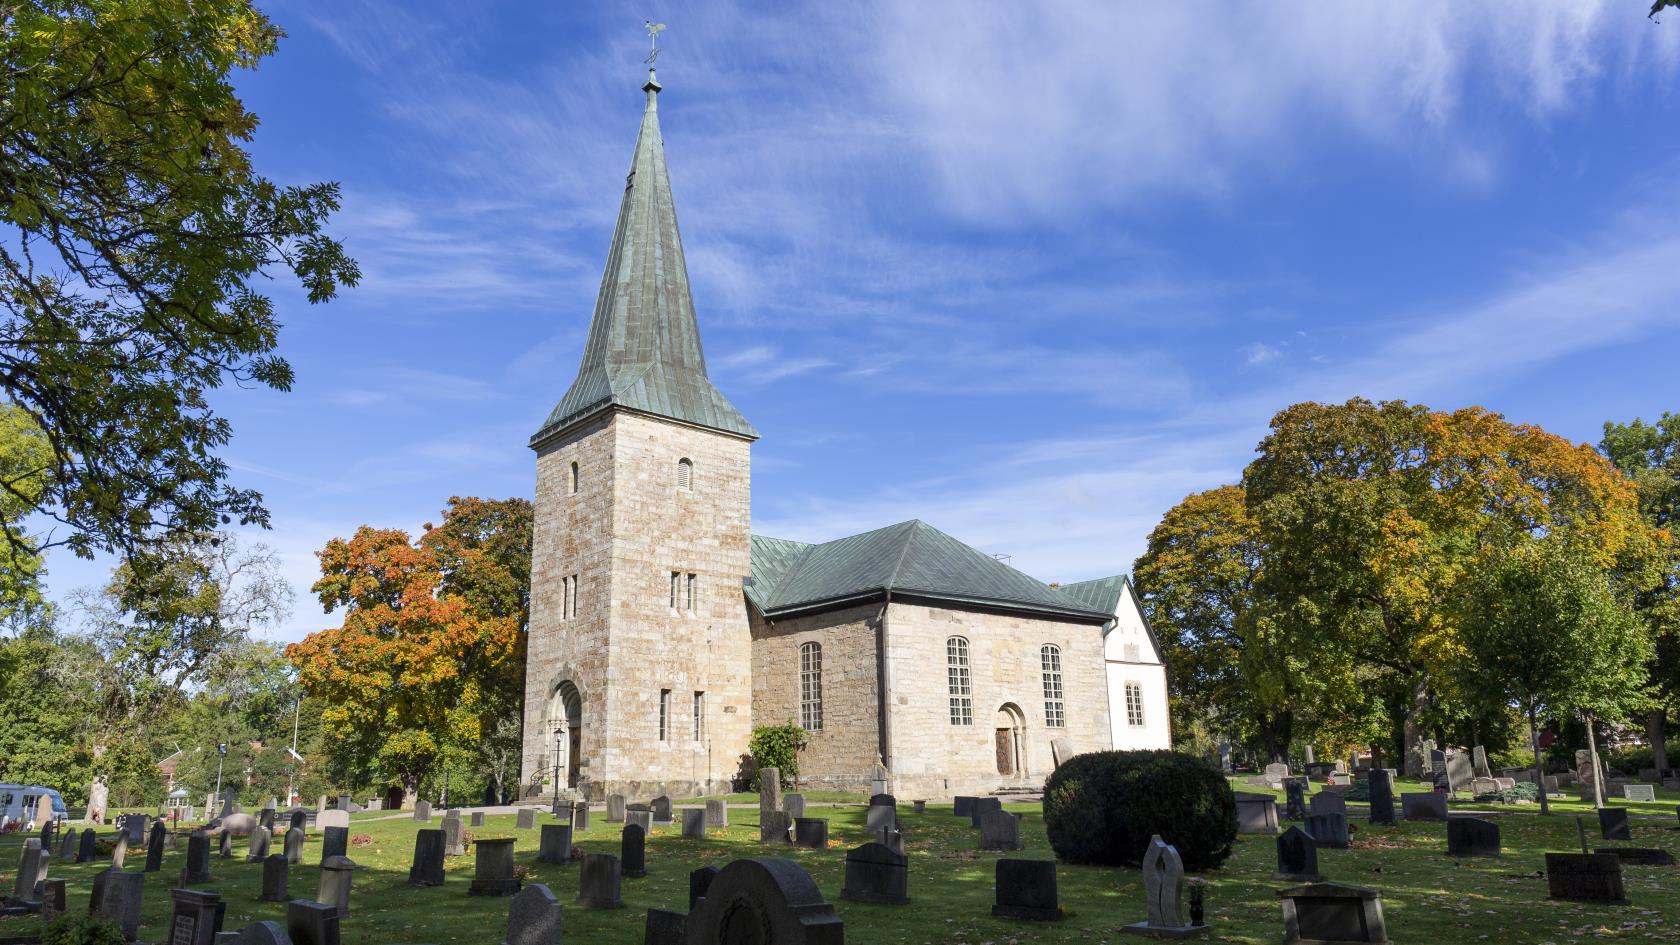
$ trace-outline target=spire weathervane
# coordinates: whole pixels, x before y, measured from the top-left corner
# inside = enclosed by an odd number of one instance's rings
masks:
[[[666,29],[668,25],[661,23],[654,23],[650,20],[644,21],[644,26],[650,38],[650,55],[643,61],[652,68],[655,64],[660,49],[657,44],[658,34]]]

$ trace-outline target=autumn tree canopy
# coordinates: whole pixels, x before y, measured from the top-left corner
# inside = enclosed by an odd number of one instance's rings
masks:
[[[308,695],[325,701],[324,725],[342,733],[340,750],[355,756],[355,768],[395,780],[415,791],[439,761],[454,752],[477,752],[507,735],[503,720],[516,715],[523,680],[533,514],[529,501],[452,498],[440,526],[430,526],[417,542],[401,529],[360,528],[350,540],[334,539],[319,553],[323,577],[312,587],[327,612],[343,608],[343,626],[314,633],[286,650]]]

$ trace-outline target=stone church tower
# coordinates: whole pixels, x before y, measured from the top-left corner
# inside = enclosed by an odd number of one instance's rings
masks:
[[[750,570],[750,447],[758,432],[707,378],[655,108],[660,87],[650,69],[641,126],[578,376],[530,443],[537,454],[536,510],[521,782],[523,797],[550,796],[556,787],[597,799],[614,792],[635,796],[726,791],[748,743],[752,721],[751,642],[742,585]]]

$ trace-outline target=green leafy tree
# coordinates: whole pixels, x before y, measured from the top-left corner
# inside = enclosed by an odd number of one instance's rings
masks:
[[[0,640],[0,781],[39,784],[55,787],[76,798],[91,779],[90,757],[83,739],[83,720],[88,707],[83,695],[62,669],[88,656],[62,641],[50,626],[38,626],[11,639]]]
[[[48,439],[27,412],[11,404],[0,403],[0,530],[4,530],[4,545],[0,549],[0,621],[9,621],[20,616],[27,622],[31,613],[43,606],[39,584],[44,567],[38,540],[25,532],[20,523],[39,508],[46,493],[51,457]]]
[[[799,752],[805,748],[808,740],[805,729],[790,720],[782,725],[757,726],[751,732],[748,748],[752,769],[748,784],[753,790],[759,786],[759,771],[767,768],[776,768],[781,786],[790,787],[796,783],[799,773]]]
[[[336,184],[282,186],[256,173],[247,149],[259,122],[234,93],[233,76],[272,54],[282,33],[248,0],[16,0],[0,4],[0,394],[28,416],[47,442],[44,494],[18,489],[4,508],[4,535],[18,558],[60,544],[85,557],[102,550],[132,556],[173,537],[200,535],[230,523],[266,524],[259,494],[229,485],[227,464],[217,456],[232,429],[209,405],[209,393],[230,381],[287,390],[294,372],[275,352],[280,328],[272,301],[257,289],[272,275],[290,273],[311,302],[323,302],[360,278],[356,265],[323,227],[340,202]],[[47,541],[20,544],[18,508],[37,509],[65,527]]]
[[[1519,706],[1527,721],[1534,755],[1536,784],[1543,784],[1544,773],[1539,742],[1539,722],[1542,716],[1564,717],[1577,711],[1592,719],[1615,721],[1643,703],[1651,643],[1645,626],[1615,587],[1613,576],[1589,556],[1559,537],[1525,541],[1508,550],[1492,551],[1480,562],[1468,584],[1461,638],[1482,685]],[[1549,813],[1545,791],[1540,792],[1541,813]]]

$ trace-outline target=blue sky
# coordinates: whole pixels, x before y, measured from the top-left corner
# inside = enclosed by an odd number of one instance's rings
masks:
[[[1107,4],[990,2],[549,4],[275,0],[263,6],[289,33],[278,55],[238,83],[263,125],[252,148],[263,171],[281,182],[341,181],[346,205],[332,227],[364,267],[363,286],[322,307],[277,284],[295,392],[228,390],[218,401],[237,429],[227,455],[240,485],[262,490],[273,513],[272,545],[300,595],[284,640],[333,624],[308,595],[317,548],[364,523],[419,529],[452,495],[531,496],[535,459],[524,443],[574,377],[640,115],[646,16],[663,22],[660,118],[711,375],[764,435],[754,449],[754,529],[781,537],[820,541],[917,516],[1045,580],[1079,580],[1128,570],[1158,516],[1186,494],[1236,480],[1273,412],[1301,399],[1402,398],[1448,409],[1476,403],[1582,441],[1596,441],[1602,421],[1680,410],[1679,13],[1653,24],[1641,2]],[[49,562],[54,595],[101,581],[104,566],[57,556]]]

